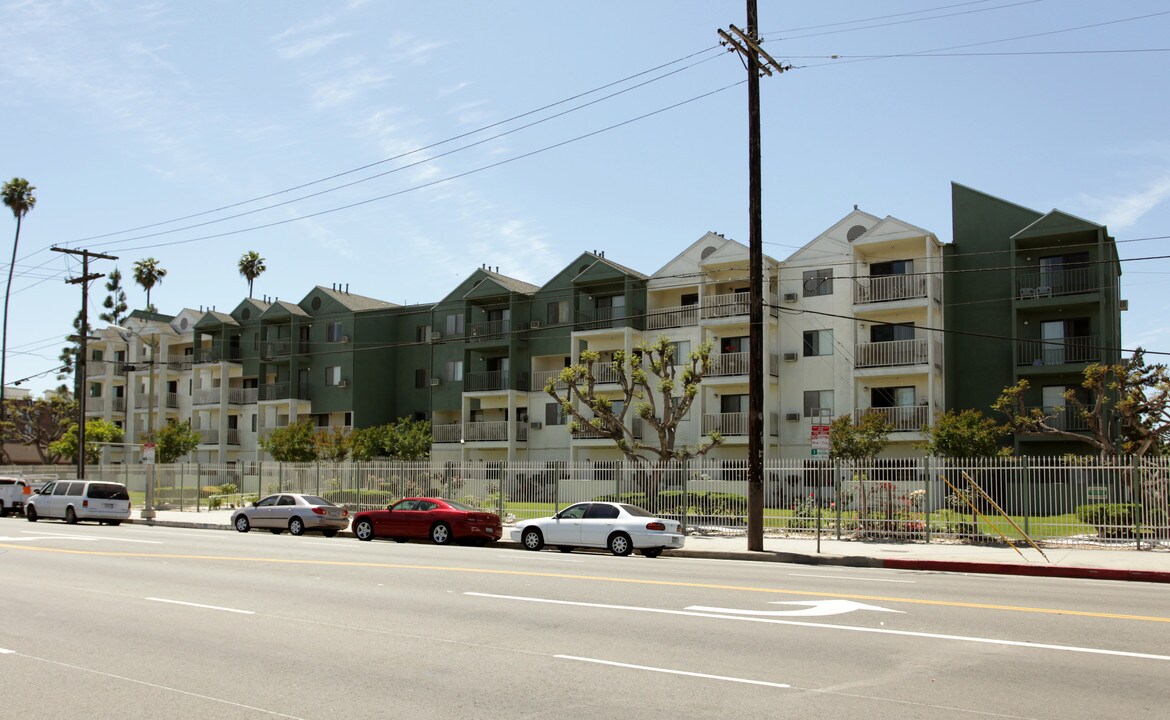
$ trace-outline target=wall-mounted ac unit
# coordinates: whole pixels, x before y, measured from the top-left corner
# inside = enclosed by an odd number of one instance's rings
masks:
[[[785,416],[786,421],[793,422],[799,421],[801,417],[799,413],[787,413]]]
[[[344,344],[352,342],[351,341],[351,337],[348,335],[342,335],[340,339],[340,342]]]
[[[346,379],[340,379],[337,384],[337,387],[342,388],[347,388],[349,385],[349,381]]]
[[[540,329],[542,323],[538,320],[534,320],[530,322],[530,329]]]
[[[536,421],[530,423],[530,428],[535,430],[537,429],[541,429],[543,425],[542,426],[542,422]]]
[[[798,353],[792,352],[784,353],[783,356],[784,361],[789,362],[794,362],[798,360]]]
[[[793,303],[797,302],[798,298],[797,293],[784,293],[783,298],[784,302]]]
[[[438,387],[441,383],[440,378],[436,377],[432,377],[429,382],[431,387]]]
[[[443,337],[439,331],[432,331],[430,334],[430,338],[431,342],[440,340]]]

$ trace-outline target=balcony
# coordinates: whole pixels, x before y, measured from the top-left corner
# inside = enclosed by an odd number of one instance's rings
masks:
[[[532,380],[530,388],[533,391],[543,391],[547,383],[551,380],[556,380],[556,388],[563,389],[568,386],[563,382],[558,380],[561,370],[556,370],[552,371],[540,371],[532,373]]]
[[[470,342],[478,341],[507,339],[511,331],[509,319],[502,319],[496,320],[471,323],[467,325],[464,337]]]
[[[291,354],[292,342],[289,340],[282,340],[280,341],[266,341],[263,345],[263,356],[268,359],[287,357]]]
[[[1056,429],[1074,432],[1083,432],[1089,430],[1088,422],[1079,409],[1074,406],[1050,406],[1048,407],[1030,407],[1025,409],[1029,413],[1036,409],[1042,410],[1047,417],[1046,424]]]
[[[464,377],[464,390],[468,392],[484,391],[519,390],[528,391],[528,373],[513,373],[501,370],[502,371],[486,371],[466,373]]]
[[[85,400],[85,410],[88,415],[92,413],[97,414],[104,413],[106,407],[105,398],[101,397],[87,397]]]
[[[577,440],[603,439],[610,440],[609,436],[604,434],[598,429],[589,424],[582,424],[576,430],[571,433],[573,438]],[[635,439],[641,439],[643,436],[643,423],[641,419],[635,417],[626,421],[630,424],[630,428],[632,435]]]
[[[733,412],[731,413],[707,413],[702,415],[702,433],[706,435],[715,432],[725,436],[739,436],[748,434],[748,412]]]
[[[641,326],[641,318],[635,317],[627,317],[627,308],[623,307],[614,308],[604,307],[578,311],[575,329],[580,331],[631,327],[639,330]]]
[[[134,396],[134,409],[148,409],[153,405],[157,405],[157,396],[153,397],[147,394],[139,394]]]
[[[490,441],[495,442],[508,440],[508,429],[509,421],[481,421],[463,423],[463,439],[467,442],[481,442]],[[528,423],[515,423],[517,441],[523,442],[527,440]]]
[[[228,393],[228,403],[231,404],[241,405],[256,404],[258,400],[259,388],[229,388]]]
[[[194,364],[213,364],[223,362],[239,362],[239,348],[229,351],[226,357],[220,349],[201,349],[197,350],[194,356]],[[190,362],[191,358],[186,358]]]
[[[1088,363],[1097,360],[1099,356],[1098,335],[1042,340],[1020,340],[1017,346],[1017,366],[1036,366],[1059,365],[1073,363]]]
[[[743,316],[749,315],[750,310],[750,295],[746,292],[736,292],[738,293],[721,294],[706,296],[702,299],[702,319],[712,319]]]
[[[646,324],[647,330],[656,330],[696,326],[699,319],[699,305],[684,305],[650,310],[647,313]]]
[[[1016,286],[1017,296],[1021,301],[1042,299],[1058,296],[1096,292],[1100,289],[1096,269],[1088,267],[1057,270],[1041,270],[1037,265],[1016,274]]]
[[[114,361],[91,360],[86,363],[86,376],[91,377],[105,375],[111,368],[115,376],[125,376],[126,372],[125,363]]]
[[[221,388],[197,388],[192,391],[192,405],[199,405],[220,404]]]
[[[309,400],[309,389],[307,385],[299,386],[293,389],[288,381],[281,383],[271,383],[259,386],[259,401],[274,401],[294,399],[305,400]]]
[[[174,354],[168,356],[166,360],[166,365],[168,370],[179,371],[189,371],[192,367],[193,355]]]
[[[710,355],[711,367],[705,377],[719,377],[747,375],[749,371],[749,353],[745,351],[715,354]]]
[[[197,431],[200,435],[200,443],[208,445],[218,445],[221,437],[221,432],[217,429],[202,429]],[[240,445],[239,434],[239,430],[235,428],[229,428],[224,437],[227,445]]]
[[[854,416],[858,420],[867,415],[877,414],[885,418],[893,427],[893,432],[918,432],[925,426],[929,424],[930,418],[930,408],[925,405],[916,405],[912,406],[882,407],[858,408]]]
[[[178,394],[174,392],[168,392],[164,394],[165,408],[175,409],[179,407],[179,401]]]
[[[434,443],[458,443],[462,438],[462,423],[450,423],[448,424],[442,424],[432,425],[432,438]]]
[[[908,300],[924,299],[928,297],[928,287],[933,284],[936,298],[939,296],[940,278],[918,274],[900,274],[896,275],[876,276],[854,280],[853,302],[855,305],[892,302]]]
[[[888,367],[923,364],[928,363],[928,351],[927,338],[916,339],[875,342],[858,343],[855,352],[855,367],[859,368],[876,367]]]

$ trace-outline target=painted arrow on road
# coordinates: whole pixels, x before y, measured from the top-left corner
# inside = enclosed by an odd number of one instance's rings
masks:
[[[797,605],[809,606],[801,609],[791,610],[753,610],[699,606],[689,606],[685,610],[725,614],[767,617],[795,617],[826,616],[842,614],[860,610],[899,613],[904,612],[855,602],[847,600],[832,599],[819,601],[775,601],[768,604]]]

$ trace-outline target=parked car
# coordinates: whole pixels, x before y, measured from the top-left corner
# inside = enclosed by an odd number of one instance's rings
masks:
[[[43,518],[58,518],[72,524],[82,520],[96,520],[102,524],[117,525],[130,516],[130,498],[126,486],[121,483],[101,481],[63,480],[48,483],[29,496],[24,505],[25,516],[31,523]]]
[[[429,539],[436,544],[442,545],[459,540],[465,540],[481,546],[502,538],[502,526],[499,515],[452,500],[430,497],[412,497],[401,499],[384,510],[363,511],[354,515],[353,532],[359,540],[368,541],[378,537],[391,538],[398,542],[405,542],[411,539]]]
[[[683,548],[685,537],[681,524],[677,521],[658,517],[635,505],[607,502],[584,502],[569,506],[553,516],[539,519],[518,521],[510,536],[529,550],[538,551],[546,545],[556,546],[561,552],[569,552],[578,547],[604,548],[619,556],[629,555],[635,548],[646,557],[657,557],[665,548]]]
[[[251,528],[266,529],[277,535],[286,529],[294,536],[301,536],[307,531],[319,531],[326,537],[334,537],[338,532],[347,528],[349,524],[349,513],[347,509],[317,496],[295,493],[281,493],[268,496],[235,511],[230,521],[237,531],[247,533]]]
[[[10,511],[19,514],[23,514],[24,503],[32,495],[32,489],[28,482],[22,478],[6,477],[0,477],[0,517],[5,517]]]

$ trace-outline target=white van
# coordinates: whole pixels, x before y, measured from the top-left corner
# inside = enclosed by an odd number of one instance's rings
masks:
[[[10,511],[21,514],[25,503],[32,494],[32,489],[29,483],[24,479],[11,477],[0,477],[0,517],[6,516]]]
[[[99,481],[61,480],[47,484],[30,497],[25,503],[25,516],[31,522],[44,518],[60,518],[71,524],[81,520],[94,520],[116,526],[130,516],[130,499],[126,486],[122,483]]]

